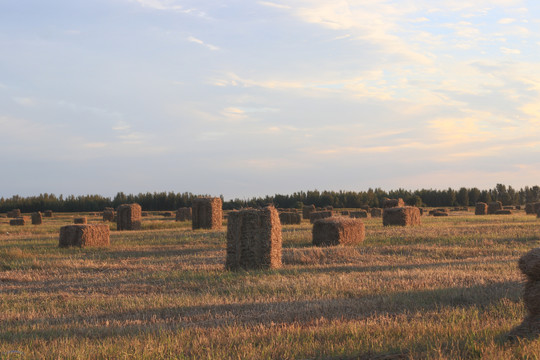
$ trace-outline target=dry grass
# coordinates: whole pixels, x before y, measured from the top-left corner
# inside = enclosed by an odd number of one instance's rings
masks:
[[[536,358],[540,352],[540,340],[526,340],[510,343],[504,341],[505,334],[523,319],[525,312],[520,296],[524,282],[516,263],[520,256],[540,244],[538,220],[519,211],[509,216],[479,216],[458,214],[443,218],[424,217],[421,228],[383,227],[380,218],[365,218],[366,238],[362,244],[352,247],[311,248],[311,227],[308,221],[283,227],[283,265],[280,270],[225,272],[225,231],[191,230],[189,223],[161,220],[156,215],[145,218],[140,231],[124,232],[111,231],[111,247],[58,249],[58,229],[72,221],[71,214],[56,214],[52,219],[44,218],[41,226],[9,227],[9,218],[0,220],[0,358],[47,358],[272,359],[491,359]],[[103,222],[99,217],[88,216],[88,223]]]

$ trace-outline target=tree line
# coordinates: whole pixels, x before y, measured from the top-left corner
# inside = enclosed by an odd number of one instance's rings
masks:
[[[402,189],[386,191],[379,188],[356,192],[352,191],[322,191],[314,190],[297,192],[287,195],[277,194],[272,196],[256,197],[249,199],[236,199],[224,201],[223,206],[225,210],[237,209],[245,207],[259,207],[271,204],[281,208],[300,208],[305,204],[319,207],[332,206],[336,208],[358,208],[366,205],[379,208],[384,198],[402,198],[408,205],[434,207],[473,206],[478,202],[501,201],[503,205],[522,205],[527,203],[540,201],[540,187],[536,185],[531,187],[527,186],[518,190],[502,184],[497,184],[493,189],[483,190],[476,188],[461,188],[456,190],[451,188],[445,190],[435,189],[408,190]],[[23,212],[31,212],[49,210],[60,212],[90,212],[101,211],[106,207],[115,207],[127,203],[139,203],[144,210],[151,211],[157,211],[174,210],[178,208],[191,206],[192,200],[199,196],[188,192],[180,193],[168,192],[140,193],[136,195],[119,192],[112,198],[97,195],[67,196],[44,193],[37,196],[23,197],[16,195],[10,198],[0,198],[0,212],[6,212],[15,209],[19,209]]]

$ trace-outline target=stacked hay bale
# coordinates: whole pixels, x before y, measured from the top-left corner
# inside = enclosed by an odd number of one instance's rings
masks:
[[[508,336],[512,339],[520,337],[538,336],[540,333],[540,248],[535,248],[530,251],[521,257],[518,262],[519,268],[526,278],[526,282],[524,288],[523,299],[527,314],[522,323],[511,331]]]
[[[487,204],[483,202],[477,202],[476,204],[475,211],[475,215],[487,215],[488,213],[488,204]]]
[[[368,216],[368,212],[365,210],[359,210],[355,211],[351,211],[349,215],[352,218],[367,218]]]
[[[382,217],[383,213],[383,209],[381,208],[372,208],[371,211],[371,217]]]
[[[223,220],[222,201],[221,198],[195,198],[192,203],[192,229],[221,229]]]
[[[110,246],[110,233],[109,226],[105,224],[94,224],[90,225],[86,224],[81,224],[79,225],[68,225],[60,228],[59,243],[59,247],[68,247],[75,246],[79,247],[92,246]]]
[[[43,216],[47,218],[52,218],[53,216],[53,211],[51,210],[45,210]]]
[[[26,219],[22,217],[18,217],[20,218],[11,219],[10,222],[10,226],[24,226],[26,222]]]
[[[488,214],[495,214],[498,210],[502,210],[502,203],[499,201],[493,201],[495,202],[490,202],[488,205]]]
[[[226,269],[230,270],[247,269],[271,269],[281,267],[282,241],[281,225],[277,211],[273,206],[269,206],[260,210],[252,209],[247,209],[230,212],[227,227],[227,242]]]
[[[282,225],[294,225],[301,224],[301,217],[300,213],[294,212],[280,212],[279,214],[279,218]]]
[[[310,214],[310,223],[312,224],[317,220],[326,218],[334,216],[332,211],[315,211]]]
[[[383,225],[386,226],[392,225],[401,226],[413,226],[421,224],[421,218],[419,209],[415,207],[393,207],[389,208],[385,208],[383,214]]]
[[[406,207],[402,198],[394,199],[385,198],[384,200],[383,198],[382,207],[383,209],[395,207]]]
[[[325,246],[348,245],[354,245],[363,242],[365,238],[365,227],[363,222],[359,219],[340,217],[329,217],[331,218],[320,219],[314,222],[312,233],[312,242],[314,246]]]
[[[83,216],[83,217],[74,218],[74,224],[87,224],[87,217]]]
[[[20,209],[13,209],[7,213],[8,218],[20,218],[22,216],[21,213]]]
[[[131,204],[124,204],[119,206],[117,210],[117,230],[121,231],[124,230],[140,230],[141,226],[141,220],[142,210],[140,205],[136,203]]]
[[[192,219],[192,209],[189,207],[183,207],[176,210],[176,221],[188,221]]]
[[[302,211],[303,219],[307,219],[306,220],[310,219],[311,213],[315,211],[316,209],[314,205],[304,205]]]
[[[115,213],[114,208],[108,207],[106,207],[103,212],[103,221],[106,221],[113,222],[115,217]]]
[[[31,217],[31,221],[33,225],[41,225],[42,223],[42,216],[41,212],[37,211],[39,212],[32,213]]]

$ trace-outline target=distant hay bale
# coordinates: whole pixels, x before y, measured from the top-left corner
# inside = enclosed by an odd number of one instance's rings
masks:
[[[121,231],[126,230],[140,230],[141,226],[141,216],[142,210],[140,205],[136,203],[131,204],[124,204],[119,206],[117,210],[117,230]]]
[[[299,213],[293,212],[282,212],[280,213],[279,214],[279,218],[282,225],[294,225],[301,224],[301,216]]]
[[[461,210],[464,211],[468,212],[469,210],[469,208],[465,206],[466,207],[462,207]]]
[[[333,206],[328,205],[330,206],[326,206],[325,205],[324,210],[328,211],[332,211],[334,209]]]
[[[41,225],[42,223],[42,216],[41,212],[37,211],[39,212],[32,213],[31,216],[31,221],[33,225]]]
[[[314,205],[304,205],[302,209],[303,220],[304,219],[309,220],[310,218],[311,213],[315,211],[316,210]]]
[[[442,212],[437,210],[433,212],[432,216],[439,217],[445,217],[449,216],[449,213],[447,212]]]
[[[534,203],[533,206],[533,210],[535,214],[538,214],[540,211],[540,202],[536,202],[538,203]]]
[[[515,208],[517,210],[521,210],[522,208],[522,206],[520,205],[516,205]]]
[[[487,215],[488,213],[488,204],[487,204],[483,202],[477,202],[476,204],[475,211],[475,215]]]
[[[0,213],[0,218],[7,218],[8,217],[7,214],[4,213]]]
[[[147,217],[149,216],[149,212],[147,211],[142,211],[141,214],[142,217]]]
[[[498,210],[493,214],[498,215],[511,215],[513,212],[511,210],[507,210],[501,209],[503,210]]]
[[[84,217],[80,217],[74,218],[74,224],[87,224],[87,217],[83,216]]]
[[[503,210],[513,210],[516,208],[513,206],[503,206]]]
[[[166,217],[173,217],[174,213],[173,215],[173,212],[169,211],[165,211],[167,212],[163,212],[162,211],[161,216]]]
[[[530,215],[531,214],[536,214],[535,210],[534,209],[534,203],[527,203],[525,206],[525,210],[526,214]]]
[[[12,219],[10,221],[10,226],[24,226],[26,222],[26,219],[22,217],[18,218]]]
[[[19,218],[23,215],[21,215],[21,210],[19,209],[13,209],[7,213],[8,218]]]
[[[278,212],[272,205],[259,210],[255,209],[247,209],[230,212],[227,227],[227,251],[225,268],[229,270],[248,269],[273,269],[281,267],[282,259],[282,239],[281,224],[279,218]]]
[[[394,207],[390,208],[385,208],[383,214],[383,225],[386,226],[392,225],[399,226],[411,226],[420,225],[421,223],[420,210],[416,207]]]
[[[315,211],[310,214],[310,223],[312,224],[317,220],[326,218],[334,216],[332,211]]]
[[[461,211],[461,208],[459,207],[455,207],[451,209],[452,212]]]
[[[371,211],[371,216],[372,218],[377,217],[382,217],[383,213],[383,209],[381,208],[372,208]]]
[[[78,247],[93,246],[110,246],[110,233],[109,226],[105,224],[80,224],[78,225],[68,225],[60,228],[59,243],[59,247],[70,247],[74,246]]]
[[[352,218],[367,218],[368,216],[368,212],[365,210],[358,210],[356,211],[351,211],[349,215],[351,219]]]
[[[344,216],[349,216],[350,212],[351,211],[345,210],[343,211],[341,211],[341,215]]]
[[[419,208],[420,214],[421,216],[424,215],[424,208]]]
[[[209,198],[195,198],[192,202],[192,229],[221,229],[223,220],[222,202],[221,198]]]
[[[103,212],[103,221],[107,221],[112,222],[115,220],[115,213],[114,209],[110,207],[106,207]]]
[[[498,210],[502,210],[502,203],[499,201],[493,201],[488,204],[488,214],[495,214]]]
[[[53,216],[53,211],[51,210],[45,210],[43,214],[43,217],[50,218],[54,217]]]
[[[192,218],[192,209],[189,207],[183,207],[176,210],[176,216],[175,220],[178,221],[182,222],[185,221],[190,221]]]
[[[383,209],[387,208],[398,207],[406,207],[402,198],[394,199],[385,198],[384,200],[383,198],[382,207]]]
[[[340,217],[331,217],[328,218],[316,220],[313,226],[312,233],[312,241],[314,246],[325,246],[348,245],[354,245],[363,242],[365,238],[365,227],[363,222],[359,219]]]
[[[370,211],[370,209],[369,205],[361,205],[359,208],[368,212]]]

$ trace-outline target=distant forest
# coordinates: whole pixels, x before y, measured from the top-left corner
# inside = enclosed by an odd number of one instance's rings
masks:
[[[408,205],[434,207],[472,206],[479,201],[484,202],[501,201],[503,205],[521,205],[526,203],[540,201],[540,187],[535,185],[517,190],[512,187],[501,184],[497,184],[494,189],[482,190],[475,188],[461,188],[457,190],[449,188],[445,190],[424,189],[412,191],[403,189],[385,191],[379,188],[359,192],[347,191],[320,191],[316,190],[296,192],[290,195],[277,194],[273,196],[259,197],[248,199],[237,199],[224,201],[223,208],[227,210],[249,207],[258,207],[273,203],[276,207],[285,208],[300,208],[305,204],[319,207],[330,206],[337,208],[358,208],[363,205],[378,208],[384,198],[402,198]],[[100,211],[107,207],[116,207],[122,204],[134,202],[140,204],[143,209],[149,211],[174,210],[178,208],[191,206],[192,199],[198,196],[188,192],[180,193],[168,192],[140,193],[136,195],[119,192],[113,199],[99,195],[69,196],[65,197],[47,193],[29,197],[14,196],[10,198],[0,198],[0,212],[6,212],[15,209],[19,209],[23,212],[31,212],[49,210],[60,212],[77,212]]]

